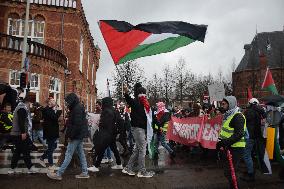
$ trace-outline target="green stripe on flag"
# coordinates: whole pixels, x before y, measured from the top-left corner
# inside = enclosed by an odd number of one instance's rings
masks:
[[[278,95],[278,92],[276,87],[275,84],[272,84],[270,85],[265,88],[267,91],[271,91],[273,94]]]
[[[195,41],[195,40],[192,39],[184,36],[180,36],[176,37],[171,37],[158,42],[152,44],[148,44],[140,45],[129,53],[118,62],[118,64],[121,64],[130,60],[133,60],[142,57],[154,55],[162,53],[170,52],[176,49],[187,45]]]

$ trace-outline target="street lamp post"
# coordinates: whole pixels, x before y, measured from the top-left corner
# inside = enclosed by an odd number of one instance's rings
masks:
[[[27,52],[27,42],[28,28],[29,12],[30,4],[30,0],[27,0],[26,11],[25,19],[24,30],[24,37],[22,49],[22,58],[21,67],[21,71],[24,72],[26,71],[25,68],[26,50]]]

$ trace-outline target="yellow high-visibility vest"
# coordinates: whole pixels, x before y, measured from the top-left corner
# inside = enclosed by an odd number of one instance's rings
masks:
[[[229,125],[231,121],[236,114],[241,114],[244,118],[245,121],[244,126],[244,132],[246,129],[246,121],[245,117],[242,113],[238,112],[239,113],[236,113],[229,117],[223,124],[221,129],[220,136],[218,136],[222,139],[226,139],[229,138],[233,135],[234,131],[234,128],[231,128]],[[246,144],[245,139],[243,136],[240,140],[235,143],[230,146],[232,147],[245,147]]]

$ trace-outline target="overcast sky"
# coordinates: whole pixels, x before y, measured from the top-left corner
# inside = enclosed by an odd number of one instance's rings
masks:
[[[154,72],[160,73],[161,68],[165,65],[173,66],[181,56],[186,60],[187,66],[192,72],[199,74],[217,73],[220,67],[227,72],[233,60],[238,64],[244,54],[243,44],[251,43],[257,29],[258,33],[283,30],[284,22],[284,0],[208,0],[204,1],[198,0],[104,0],[82,0],[83,5],[85,12],[95,44],[98,44],[101,49],[101,58],[96,81],[99,92],[106,93],[106,78],[110,78],[115,69],[114,63],[103,39],[97,23],[100,20],[117,20],[126,21],[134,25],[147,22],[168,21],[182,21],[194,24],[203,24],[208,25],[207,34],[205,39],[205,43],[197,42],[168,53],[137,59],[137,64],[140,64],[144,69],[146,76],[151,77]]]

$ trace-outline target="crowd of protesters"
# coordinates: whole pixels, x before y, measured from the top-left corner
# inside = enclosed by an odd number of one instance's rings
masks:
[[[99,172],[101,163],[112,163],[115,156],[115,164],[110,168],[123,171],[122,173],[132,176],[144,177],[148,178],[154,176],[154,172],[145,170],[145,158],[150,149],[149,136],[154,148],[152,159],[159,159],[159,144],[164,147],[172,159],[176,157],[176,143],[172,141],[167,142],[166,135],[169,122],[173,116],[183,119],[194,117],[206,116],[211,119],[219,115],[224,116],[219,140],[216,147],[217,151],[221,151],[221,158],[224,164],[224,173],[232,189],[238,181],[231,177],[230,164],[227,158],[226,150],[230,150],[233,166],[237,167],[242,158],[245,163],[248,171],[240,178],[250,182],[255,180],[255,173],[254,158],[256,154],[259,158],[259,164],[263,173],[270,173],[263,158],[265,151],[265,139],[263,132],[266,117],[268,110],[260,106],[259,101],[254,98],[250,100],[246,109],[240,109],[237,105],[236,97],[231,96],[225,97],[217,109],[214,105],[206,104],[202,105],[198,102],[191,104],[186,108],[178,107],[168,108],[162,99],[151,107],[146,96],[146,89],[138,82],[134,88],[133,98],[125,85],[124,90],[124,101],[115,104],[112,98],[108,97],[103,98],[101,102],[97,101],[95,113],[100,116],[94,133],[90,135],[90,127],[86,110],[75,93],[68,94],[65,98],[65,119],[64,127],[61,131],[65,134],[66,149],[64,158],[56,168],[53,158],[53,154],[58,144],[60,136],[60,119],[63,111],[53,98],[48,98],[44,107],[37,103],[31,103],[24,90],[18,88],[16,102],[3,101],[0,119],[1,143],[1,149],[5,149],[5,144],[10,142],[14,145],[11,163],[11,168],[7,173],[12,174],[16,173],[17,163],[22,156],[29,173],[35,173],[39,170],[31,162],[31,151],[37,149],[34,143],[39,142],[43,145],[45,150],[38,160],[39,165],[48,168],[47,176],[52,179],[62,180],[62,176],[72,159],[74,153],[78,154],[82,172],[74,177],[79,178],[89,178],[88,172]],[[83,142],[86,137],[92,138],[93,143],[92,156],[93,164],[88,168],[85,152],[83,148]],[[283,128],[284,118],[279,124],[279,139],[280,149],[284,148]],[[130,157],[128,163],[123,168],[121,158]],[[117,145],[117,141],[121,145],[122,151]],[[200,145],[196,147],[206,152]],[[195,147],[186,147],[193,151]],[[48,165],[44,160],[47,159]]]

